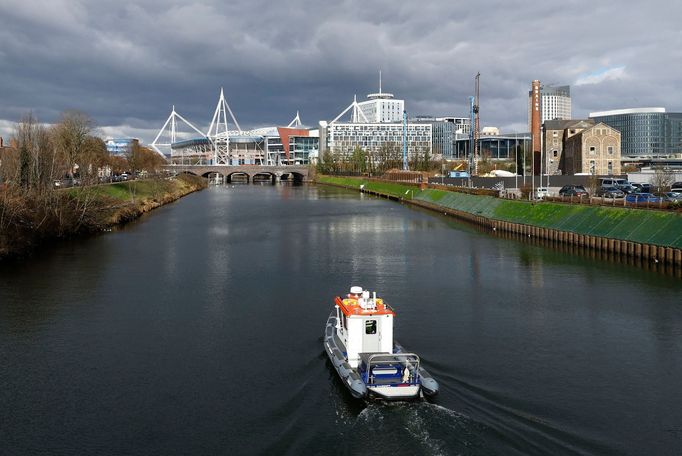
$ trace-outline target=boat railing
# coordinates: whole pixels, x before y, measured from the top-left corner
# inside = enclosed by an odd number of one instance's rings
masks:
[[[419,356],[413,353],[397,353],[393,354],[381,353],[368,355],[366,362],[366,370],[364,373],[365,382],[370,386],[375,385],[398,384],[417,384],[420,382],[419,375],[419,370],[420,360]]]

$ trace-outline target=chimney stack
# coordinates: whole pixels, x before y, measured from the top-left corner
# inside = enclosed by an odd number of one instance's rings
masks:
[[[535,80],[532,82],[531,125],[531,141],[533,156],[533,174],[538,175],[540,174],[541,153],[541,108],[541,85],[539,80]]]

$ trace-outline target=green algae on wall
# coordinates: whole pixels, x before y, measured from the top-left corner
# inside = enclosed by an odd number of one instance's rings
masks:
[[[682,213],[617,207],[595,206],[546,202],[533,203],[525,201],[502,199],[488,196],[474,195],[437,189],[420,190],[416,185],[383,182],[360,178],[319,176],[317,182],[359,189],[362,184],[366,190],[409,200],[414,200],[495,220],[529,225],[581,234],[677,248],[682,248]]]

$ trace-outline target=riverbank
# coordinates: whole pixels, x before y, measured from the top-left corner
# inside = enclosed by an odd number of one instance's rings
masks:
[[[346,177],[318,176],[316,182],[321,184],[341,186],[409,203],[454,216],[496,230],[519,234],[638,258],[682,266],[682,213],[617,207],[591,206],[553,202],[532,203],[525,201],[503,199],[484,195],[474,195],[443,189],[369,179]]]
[[[176,177],[163,179],[149,179],[52,191],[46,194],[24,194],[15,189],[9,188],[1,190],[0,199],[0,259],[24,255],[39,246],[51,241],[104,230],[116,225],[130,221],[151,210],[174,201],[188,194],[206,188],[206,179],[184,174]]]

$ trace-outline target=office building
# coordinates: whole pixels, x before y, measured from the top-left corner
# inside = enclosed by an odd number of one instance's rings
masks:
[[[572,118],[572,109],[570,91],[570,86],[549,86],[541,85],[539,81],[534,81],[532,90],[529,91],[528,112],[528,119],[529,131],[532,131],[532,117],[533,109],[538,107],[540,115],[540,125],[548,120],[567,120]],[[537,104],[534,95],[536,87],[538,90],[539,106],[534,106]]]
[[[667,158],[682,154],[682,113],[667,113],[664,107],[644,108],[614,110],[590,113],[589,117],[596,122],[602,122],[620,131],[622,144],[622,158]]]
[[[488,158],[492,160],[514,160],[519,157],[523,157],[526,153],[530,154],[531,137],[530,133],[515,133],[511,134],[505,134],[482,136],[479,139],[479,150],[481,154],[481,158]],[[455,142],[453,154],[453,158],[459,160],[466,160],[469,156],[470,140],[469,136],[457,135]]]
[[[373,97],[380,94],[370,94],[370,105],[365,102],[358,103],[356,99],[331,122],[320,121],[320,156],[327,150],[342,156],[348,156],[358,147],[378,157],[389,151],[393,153],[399,150],[402,154],[403,140],[403,112],[397,118],[393,108],[385,112],[381,109],[381,114],[377,115],[378,111],[368,110],[367,106],[382,106],[381,104],[373,103],[381,100]],[[405,128],[408,158],[426,151],[433,153],[433,128],[430,121],[423,122],[408,122]],[[399,102],[396,106],[404,107],[404,100],[397,100],[387,99],[386,100]],[[341,118],[349,113],[351,118],[347,121],[342,121]],[[383,121],[376,119],[389,119]]]
[[[435,158],[441,157],[446,159],[450,159],[454,158],[454,146],[458,137],[462,137],[469,134],[470,128],[470,119],[446,116],[442,117],[426,116],[417,116],[409,120],[409,123],[429,123],[432,127],[432,152]]]
[[[369,100],[358,103],[359,106],[365,118],[371,123],[397,122],[401,122],[404,109],[404,100],[394,99],[394,94],[381,92],[381,85],[379,92],[366,95]]]

